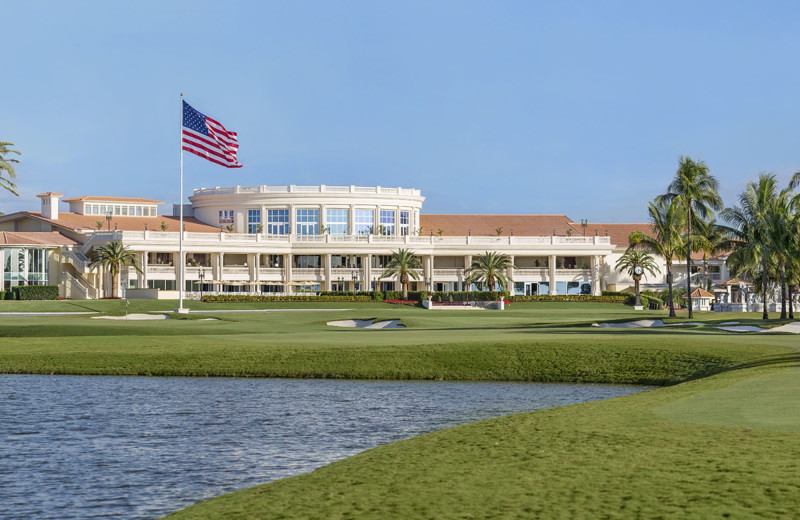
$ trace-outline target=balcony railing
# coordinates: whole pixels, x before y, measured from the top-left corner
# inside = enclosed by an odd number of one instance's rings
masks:
[[[241,186],[206,188],[194,189],[194,195],[239,194],[258,193],[345,193],[378,194],[394,195],[418,197],[421,196],[420,190],[410,188],[371,186],[372,187],[350,186],[329,186],[325,185],[313,186],[298,186],[294,185],[284,186],[275,186],[261,185],[259,186],[245,187]]]

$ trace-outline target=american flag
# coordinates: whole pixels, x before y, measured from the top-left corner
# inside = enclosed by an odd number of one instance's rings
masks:
[[[187,151],[220,165],[230,168],[238,168],[243,166],[237,161],[238,142],[237,133],[227,131],[222,124],[192,108],[189,104],[183,101],[182,150]]]

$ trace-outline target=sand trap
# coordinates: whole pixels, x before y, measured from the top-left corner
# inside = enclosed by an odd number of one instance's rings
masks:
[[[770,329],[764,329],[760,327],[754,326],[744,326],[740,325],[737,326],[716,327],[717,329],[730,332],[762,332]]]
[[[100,316],[92,317],[92,319],[99,319],[122,320],[164,320],[170,318],[164,314],[130,314],[127,316]]]
[[[608,328],[644,328],[663,327],[680,326],[703,325],[703,323],[695,322],[690,322],[666,324],[660,319],[646,319],[644,320],[638,320],[629,322],[615,323],[595,323],[591,325],[594,326]]]
[[[341,320],[337,321],[326,322],[328,326],[355,328],[377,329],[394,328],[405,328],[405,326],[399,324],[399,320],[389,320],[374,322],[370,320]]]
[[[724,322],[719,324],[722,325],[724,326],[727,325],[737,325],[741,322],[735,321],[732,321],[728,322]]]
[[[201,319],[196,320],[198,321],[219,321],[219,319],[217,318],[203,318]]]
[[[787,324],[781,326],[766,330],[769,332],[785,332],[797,334],[800,334],[800,322],[795,322]]]

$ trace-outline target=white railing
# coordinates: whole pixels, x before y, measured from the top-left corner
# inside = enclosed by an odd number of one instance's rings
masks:
[[[411,188],[373,186],[372,187],[350,186],[329,186],[325,185],[313,186],[298,186],[294,185],[284,186],[277,186],[259,185],[261,186],[245,187],[240,186],[226,187],[204,188],[195,189],[193,193],[195,196],[200,195],[211,195],[253,193],[350,193],[383,194],[420,197],[421,193],[420,190]]]
[[[69,281],[72,285],[77,287],[84,297],[88,299],[93,299],[97,297],[96,289],[90,284],[84,283],[80,280],[67,272],[62,272],[62,279]]]
[[[223,274],[249,274],[249,268],[245,266],[223,266]]]
[[[146,269],[148,274],[170,274],[175,273],[175,266],[155,265],[148,265]]]

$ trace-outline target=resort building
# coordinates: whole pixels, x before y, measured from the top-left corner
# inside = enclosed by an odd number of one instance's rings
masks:
[[[84,196],[60,200],[63,195],[54,192],[40,193],[40,211],[24,211],[0,216],[1,250],[5,289],[22,284],[58,284],[63,297],[92,299],[111,294],[107,273],[88,267],[94,248],[118,240],[137,255],[140,271],[132,267],[122,270],[120,284],[130,297],[176,298],[182,262],[185,287],[189,298],[202,292],[287,293],[330,290],[355,291],[399,289],[398,280],[381,276],[394,250],[411,249],[423,262],[419,280],[411,282],[411,290],[446,291],[475,290],[466,284],[464,272],[474,257],[490,250],[510,256],[515,267],[507,272],[513,295],[599,294],[603,290],[623,290],[634,282],[613,267],[628,245],[628,235],[635,230],[649,231],[648,224],[618,224],[576,223],[565,215],[457,215],[425,214],[422,210],[424,199],[419,189],[392,187],[263,185],[251,187],[197,188],[184,207],[183,258],[179,257],[179,217],[158,215],[159,200],[121,197]],[[709,261],[712,281],[720,282],[729,278],[722,258]],[[666,270],[661,259],[661,276],[643,280],[642,287],[664,288]],[[674,264],[675,283],[681,283],[686,265]],[[58,211],[62,204],[68,205],[68,211]],[[701,264],[692,267],[700,275]]]

